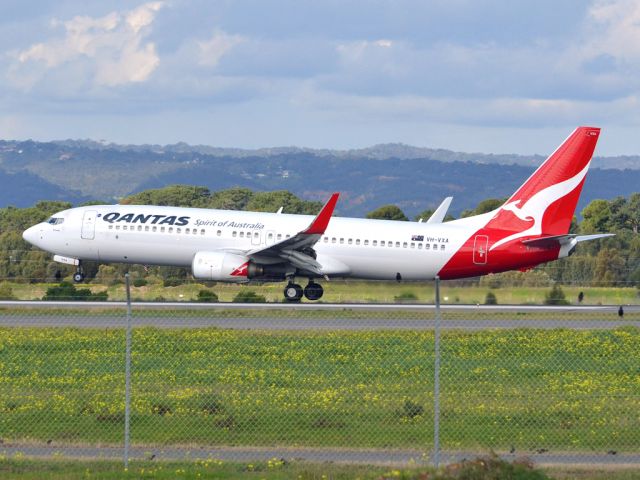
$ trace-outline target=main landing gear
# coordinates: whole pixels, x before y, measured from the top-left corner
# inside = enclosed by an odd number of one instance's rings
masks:
[[[289,302],[296,302],[300,301],[303,295],[310,301],[319,300],[323,295],[323,288],[321,285],[310,280],[308,284],[304,289],[298,284],[294,283],[294,280],[290,280],[284,290],[284,297]]]

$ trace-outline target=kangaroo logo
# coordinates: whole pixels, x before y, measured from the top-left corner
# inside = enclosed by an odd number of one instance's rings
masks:
[[[567,195],[571,192],[580,184],[587,174],[590,162],[588,162],[584,168],[576,175],[564,181],[541,190],[533,195],[521,206],[522,201],[521,199],[508,203],[501,207],[500,211],[510,211],[521,220],[528,222],[533,220],[533,224],[527,229],[504,238],[496,242],[490,247],[490,251],[512,240],[529,236],[541,235],[542,231],[542,219],[546,211],[552,203]]]

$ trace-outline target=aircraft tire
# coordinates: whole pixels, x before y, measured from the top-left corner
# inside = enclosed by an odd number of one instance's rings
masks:
[[[293,283],[289,283],[284,290],[284,295],[286,300],[290,302],[299,302],[303,295],[303,290],[301,286],[297,284]]]
[[[309,284],[305,287],[304,291],[304,295],[307,299],[312,301],[319,300],[323,295],[323,288],[320,284],[313,282],[309,282]]]
[[[80,283],[84,280],[84,276],[82,273],[78,272],[73,275],[73,279],[75,283]]]

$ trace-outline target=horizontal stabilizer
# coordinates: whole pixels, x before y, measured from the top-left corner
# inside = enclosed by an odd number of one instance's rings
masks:
[[[426,224],[431,224],[442,223],[447,213],[453,197],[449,196],[444,199],[440,205],[427,221]]]
[[[571,243],[576,244],[580,242],[592,240],[614,236],[616,234],[600,234],[584,235],[580,236],[575,234],[570,234],[549,236],[525,240],[521,241],[524,245],[542,248],[550,248],[559,245],[565,245]]]

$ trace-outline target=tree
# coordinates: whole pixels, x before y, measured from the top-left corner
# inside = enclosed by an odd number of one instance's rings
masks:
[[[397,220],[404,221],[408,221],[408,219],[401,209],[395,205],[385,205],[367,214],[365,218],[372,219]]]
[[[316,215],[322,207],[322,203],[318,202],[301,200],[293,194],[287,191],[281,190],[282,191],[264,192],[256,192],[246,205],[246,210],[251,211],[275,212],[282,206],[285,213],[292,214],[303,214]]]
[[[166,205],[184,207],[203,207],[207,206],[211,194],[208,188],[199,186],[183,185],[173,185],[162,188],[147,190],[138,193],[121,200],[120,204],[141,205]]]
[[[607,200],[597,199],[589,203],[581,212],[583,219],[580,225],[580,232],[584,234],[589,233],[599,233],[608,231],[611,219],[611,210],[609,202]]]
[[[465,218],[471,216],[478,215],[492,211],[498,208],[504,204],[507,198],[491,198],[483,200],[477,205],[475,209],[469,210],[464,210],[461,215],[461,218]]]

